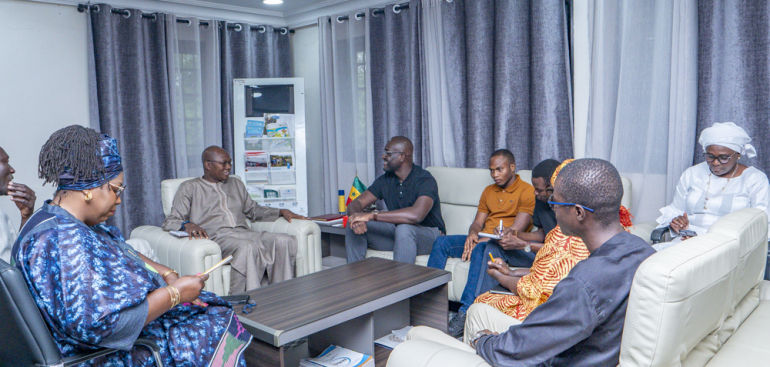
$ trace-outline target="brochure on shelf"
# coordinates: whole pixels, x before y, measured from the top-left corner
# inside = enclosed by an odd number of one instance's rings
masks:
[[[264,198],[264,186],[262,185],[247,185],[246,187],[249,194],[252,198],[253,199],[257,198],[258,199]]]
[[[389,349],[393,349],[397,346],[402,343],[406,340],[406,336],[408,332],[414,326],[408,326],[401,329],[394,330],[389,334],[385,336],[375,340],[374,343],[381,346]]]
[[[264,151],[268,149],[269,145],[269,141],[266,138],[263,137],[259,138],[248,138],[244,139],[244,145],[246,151]]]
[[[360,353],[341,347],[335,345],[331,345],[316,358],[308,358],[300,360],[300,367],[375,367],[374,357]]]
[[[244,135],[246,138],[261,137],[263,136],[265,123],[264,119],[260,118],[247,119],[245,128],[246,130]]]
[[[292,143],[292,139],[289,138],[285,139],[273,139],[269,140],[269,148],[271,152],[285,152],[292,153],[293,151]]]
[[[291,198],[296,197],[296,189],[292,187],[280,187],[279,190],[280,197],[285,198]]]
[[[253,171],[268,170],[268,153],[265,151],[245,151],[245,170],[248,172]]]
[[[295,184],[295,172],[292,170],[279,170],[277,171],[271,170],[270,175],[270,183],[273,185],[288,185]]]
[[[278,168],[292,168],[294,165],[294,161],[293,154],[289,153],[285,153],[273,154],[272,153],[269,155],[269,159],[271,170]]]
[[[260,171],[249,171],[245,172],[246,184],[261,183],[268,184],[270,176],[268,170]]]

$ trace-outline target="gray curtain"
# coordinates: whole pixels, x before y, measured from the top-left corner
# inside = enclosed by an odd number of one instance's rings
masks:
[[[233,133],[234,129],[233,110],[233,79],[240,78],[269,78],[290,77],[292,68],[291,59],[290,36],[279,32],[275,32],[273,27],[265,26],[263,32],[244,23],[231,23],[218,21],[220,33],[221,101],[222,133],[223,147],[232,157],[233,153]],[[243,157],[233,157],[234,163]]]
[[[127,187],[112,223],[121,229],[128,238],[131,229],[141,225],[160,225],[164,218],[161,203],[160,181],[174,177],[175,163],[166,56],[165,15],[156,13],[154,18],[143,18],[138,10],[130,9],[130,16],[112,13],[109,5],[99,4],[99,12],[91,11],[91,35],[93,42],[93,94],[91,99],[102,132],[117,139],[124,166],[124,181]]]
[[[398,13],[394,12],[394,6],[385,6],[383,14],[371,15],[369,39],[370,43],[369,66],[371,70],[372,117],[375,161],[378,162],[389,139],[394,136],[406,136],[414,143],[414,163],[428,167],[430,163],[426,158],[430,156],[425,151],[430,145],[428,140],[429,134],[424,133],[422,104],[420,46],[420,1],[412,0],[408,9],[397,9]],[[382,170],[376,169],[377,175],[382,174]]]
[[[770,168],[770,147],[766,138],[770,135],[770,51],[770,2],[760,1],[715,0],[698,2],[699,37],[698,52],[698,70],[697,139],[701,131],[715,122],[731,121],[744,128],[753,140],[752,144],[757,148],[757,157],[741,159],[743,163],[754,166],[767,173]],[[693,162],[703,162],[702,148],[696,143]]]
[[[489,155],[496,149],[507,148],[514,153],[519,169],[530,169],[541,160],[549,158],[564,159],[572,157],[571,85],[565,5],[563,0],[475,0],[443,3],[442,10],[447,79],[450,91],[449,115],[455,128],[455,146],[458,153],[457,166],[484,168],[488,166]]]

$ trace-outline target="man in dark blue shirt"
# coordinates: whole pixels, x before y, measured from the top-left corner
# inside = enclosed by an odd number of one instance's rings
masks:
[[[619,221],[619,210],[623,191],[621,179],[616,169],[607,161],[596,159],[579,159],[565,166],[555,181],[553,197],[549,203],[553,206],[558,224],[565,235],[580,236],[591,253],[588,258],[578,263],[555,288],[551,297],[536,309],[523,321],[497,333],[487,329],[478,332],[470,338],[470,343],[484,360],[495,366],[614,366],[618,365],[623,327],[632,280],[639,265],[656,251],[644,241],[624,231]],[[435,335],[435,330],[423,327],[411,329],[408,339],[424,338],[439,340]],[[458,343],[446,335],[440,335],[443,344]],[[474,308],[470,308],[468,317],[475,322]],[[490,268],[497,265],[490,262]]]
[[[430,254],[433,243],[437,237],[446,231],[440,208],[437,182],[432,175],[421,167],[413,163],[413,146],[409,138],[398,136],[391,139],[386,146],[383,156],[385,174],[377,178],[374,183],[348,206],[347,211],[349,218],[345,241],[348,263],[364,259],[367,247],[382,251],[393,251],[395,261],[414,263],[417,255]],[[374,203],[378,199],[383,199],[389,211],[364,213],[362,209]]]

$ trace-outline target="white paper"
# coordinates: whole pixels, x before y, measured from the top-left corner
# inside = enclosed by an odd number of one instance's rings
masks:
[[[356,367],[374,367],[375,365],[373,356],[363,354],[344,348],[338,346],[332,345],[325,350],[322,354],[315,358],[302,359],[300,363],[300,367]]]
[[[375,344],[382,346],[386,348],[392,349],[402,343],[406,340],[406,336],[408,332],[413,326],[408,326],[401,329],[391,331],[392,333],[380,338],[375,340]]]

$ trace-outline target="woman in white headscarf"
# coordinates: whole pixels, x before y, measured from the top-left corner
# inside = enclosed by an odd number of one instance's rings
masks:
[[[731,212],[748,207],[756,208],[768,212],[770,204],[770,184],[766,175],[758,169],[737,163],[741,156],[745,155],[750,158],[756,156],[756,150],[750,143],[751,139],[743,129],[732,122],[715,123],[710,127],[703,130],[698,141],[702,147],[705,161],[689,168],[683,173],[676,188],[676,192],[673,202],[660,210],[662,214],[657,220],[660,228],[668,226],[673,234],[678,236],[673,241],[656,244],[655,249],[659,251],[690,237],[678,233],[684,230],[694,231],[698,235],[705,234],[710,226],[723,216]]]

